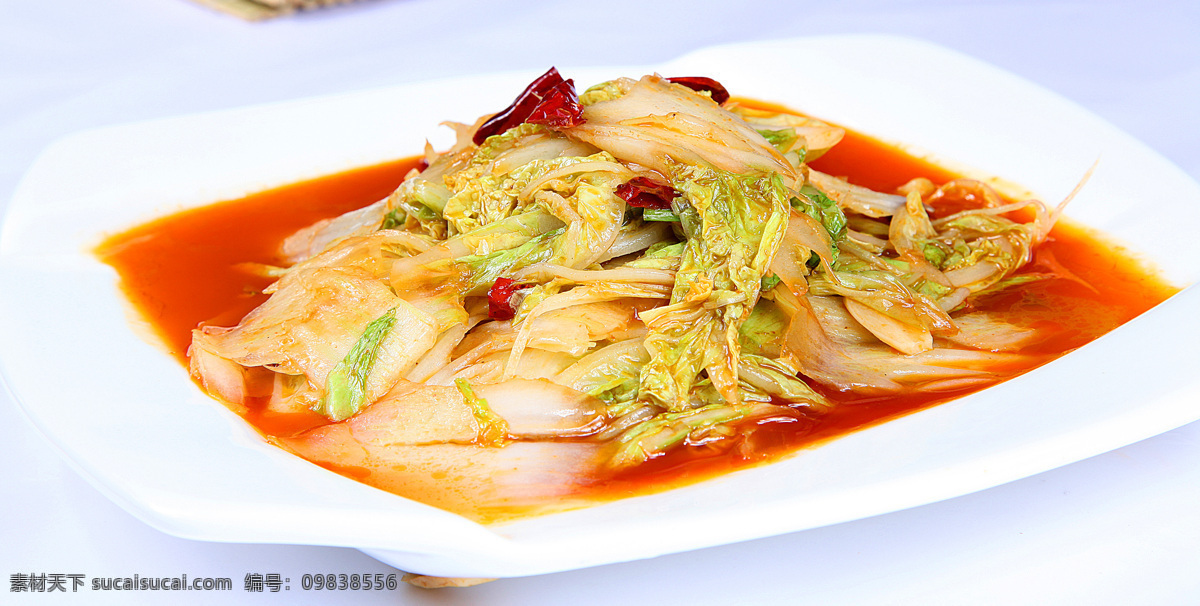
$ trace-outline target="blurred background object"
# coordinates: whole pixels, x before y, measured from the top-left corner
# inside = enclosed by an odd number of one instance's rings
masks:
[[[247,20],[254,21],[272,18],[289,14],[299,10],[309,10],[364,0],[192,0],[198,3]]]

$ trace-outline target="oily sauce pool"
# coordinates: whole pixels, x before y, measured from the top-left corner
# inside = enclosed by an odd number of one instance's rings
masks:
[[[418,160],[406,159],[327,176],[168,216],[107,239],[95,252],[120,273],[122,289],[159,334],[171,354],[185,364],[192,329],[201,323],[230,327],[267,298],[261,291],[271,282],[248,264],[282,265],[278,247],[288,235],[315,222],[366,206],[391,194]],[[1149,309],[1176,291],[1145,265],[1088,230],[1060,221],[1041,248],[1031,270],[1060,272],[1076,277],[1038,281],[977,301],[977,309],[1010,313],[1023,322],[1053,329],[1053,336],[1026,352],[1059,356],[1088,342]],[[737,438],[679,447],[658,458],[609,478],[587,496],[599,500],[623,497],[689,483],[773,459],[800,448],[977,391],[978,387],[957,392],[917,393],[882,398],[856,396],[823,390],[836,406],[818,417],[743,423]],[[924,177],[940,184],[959,175],[865,136],[847,130],[845,138],[828,153],[810,164],[816,169],[880,191],[891,191],[913,178]],[[265,436],[288,436],[328,422],[317,414],[267,415],[252,406],[238,411]],[[357,469],[333,470],[369,484],[372,479]],[[523,512],[495,512],[491,520],[509,519]],[[421,494],[404,494],[410,498],[423,501]]]

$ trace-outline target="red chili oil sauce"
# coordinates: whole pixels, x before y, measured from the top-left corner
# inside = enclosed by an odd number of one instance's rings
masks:
[[[286,236],[314,222],[371,204],[391,193],[418,160],[406,159],[322,177],[172,215],[111,237],[97,249],[98,256],[118,270],[124,292],[156,329],[171,354],[185,364],[192,329],[202,323],[230,326],[267,298],[261,291],[271,281],[245,269],[246,262],[280,265],[279,246]],[[1092,288],[1066,278],[1034,282],[977,301],[977,309],[1011,313],[1022,322],[1054,330],[1054,336],[1038,345],[1034,352],[1061,356],[1149,309],[1177,291],[1144,263],[1090,231],[1062,221],[1039,249]],[[602,500],[666,489],[767,461],[832,438],[977,391],[978,387],[957,392],[913,393],[884,397],[865,397],[822,390],[836,405],[827,413],[811,418],[743,423],[737,437],[704,444],[689,444],[606,480],[589,497]],[[861,134],[848,132],[841,144],[811,164],[814,168],[881,191],[890,191],[915,177],[926,177],[939,184],[958,176],[952,172]],[[252,407],[243,414],[264,436],[289,436],[327,421],[315,414],[267,416]],[[371,484],[362,470],[327,467],[339,473]],[[514,518],[514,512],[495,512],[494,520]],[[421,501],[421,495],[404,494]]]

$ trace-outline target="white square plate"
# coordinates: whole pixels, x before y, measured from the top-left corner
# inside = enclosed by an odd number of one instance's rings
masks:
[[[9,208],[0,243],[0,365],[14,396],[40,430],[103,492],[145,522],[177,536],[216,541],[301,543],[357,547],[404,570],[443,576],[496,577],[536,574],[641,558],[806,529],[925,504],[1008,482],[1123,446],[1200,418],[1200,294],[1193,286],[1107,336],[1037,370],[977,394],[850,435],[767,466],[737,472],[689,487],[490,528],[343,478],[268,445],[237,416],[201,393],[177,362],[139,337],[113,270],[89,254],[104,235],[171,212],[323,174],[418,153],[441,120],[467,121],[506,105],[535,73],[512,73],[435,82],[93,130],[55,143],[30,169]],[[1172,283],[1189,286],[1200,276],[1200,187],[1160,156],[1072,103],[990,66],[929,44],[893,37],[826,37],[712,48],[658,66],[560,70],[583,87],[615,76],[648,74],[712,76],[737,94],[781,103],[888,140],[904,142],[1023,185],[1052,202],[1063,198],[1098,157],[1098,172],[1068,210],[1074,219],[1104,230],[1158,264]]]

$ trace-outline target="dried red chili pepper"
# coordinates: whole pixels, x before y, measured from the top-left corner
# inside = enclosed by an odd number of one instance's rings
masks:
[[[672,200],[679,195],[674,189],[668,186],[659,184],[644,177],[637,177],[617,187],[615,193],[633,207],[641,208],[670,209]]]
[[[718,104],[722,104],[730,98],[730,95],[725,87],[715,80],[707,77],[672,77],[665,79],[669,82],[683,85],[697,91],[708,91],[712,100]]]
[[[572,80],[567,79],[547,90],[543,99],[525,120],[526,122],[545,125],[554,128],[567,128],[580,125],[584,122],[583,115],[583,109],[579,102]]]
[[[546,73],[532,81],[517,97],[511,105],[488,119],[476,132],[472,140],[477,144],[481,144],[487,137],[501,133],[523,122],[526,118],[541,101],[543,93],[558,84],[564,81],[556,68],[551,67]]]
[[[530,120],[530,116],[536,116],[540,120],[534,122],[557,128],[573,126],[583,123],[582,112],[572,81],[563,79],[555,67],[551,67],[547,72],[530,83],[511,105],[495,115],[478,128],[473,137],[473,142],[478,145],[483,143],[490,136],[502,133],[511,128]]]
[[[509,278],[499,277],[487,292],[488,306],[488,314],[490,318],[500,321],[513,319],[517,310],[512,303],[512,298],[516,291],[526,287]]]

